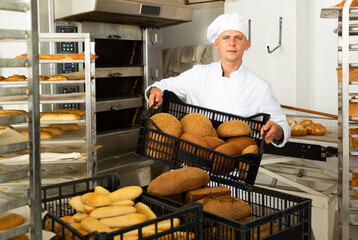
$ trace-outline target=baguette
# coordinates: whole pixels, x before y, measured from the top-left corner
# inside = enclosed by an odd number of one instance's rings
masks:
[[[144,214],[136,213],[131,213],[125,215],[107,218],[100,219],[99,221],[103,224],[108,226],[109,227],[118,227],[122,228],[123,227],[127,227],[136,224],[146,221],[146,217]]]
[[[65,121],[80,120],[80,116],[76,114],[66,113],[45,113],[40,117],[40,121]]]
[[[109,205],[112,201],[109,197],[105,195],[92,192],[90,192],[83,195],[82,194],[82,199],[83,203],[92,207],[101,207]]]
[[[81,223],[81,225],[82,229],[83,229],[90,233],[95,231],[102,232],[107,232],[107,233],[112,231],[112,229],[99,221],[99,220],[96,219],[91,217],[86,217],[88,218],[83,219]]]
[[[132,200],[138,197],[142,194],[143,191],[141,187],[137,186],[127,186],[114,191],[108,195],[109,197],[112,201],[125,200]]]
[[[40,139],[50,139],[54,136],[53,135],[52,133],[47,131],[42,131],[41,129],[40,134]],[[19,133],[28,138],[29,138],[29,131],[23,131],[19,132]]]
[[[69,113],[76,114],[80,116],[83,116],[84,115],[84,111],[83,111],[79,109],[55,109],[50,112],[59,113]]]
[[[137,212],[136,211],[136,208],[131,206],[105,206],[107,207],[102,207],[94,209],[89,215],[91,217],[98,219],[107,218],[124,215]]]
[[[62,129],[66,131],[77,130],[81,129],[80,128],[78,124],[51,124],[46,127],[57,127]]]
[[[41,130],[44,131],[52,133],[54,135],[60,135],[64,133],[64,130],[60,128],[56,127],[41,127]]]
[[[5,216],[0,218],[0,231],[10,229],[18,226],[24,223],[24,219],[21,215],[14,213],[10,213]]]
[[[196,189],[208,184],[210,180],[209,175],[203,170],[199,168],[190,167],[183,168],[167,172],[160,175],[151,182],[148,186],[147,191],[154,194],[161,196],[166,196],[173,195],[185,192],[191,190]]]

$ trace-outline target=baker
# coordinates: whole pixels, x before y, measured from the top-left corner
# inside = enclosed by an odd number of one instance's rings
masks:
[[[243,65],[243,54],[249,48],[250,42],[247,38],[248,34],[247,19],[235,13],[231,14],[223,14],[217,17],[209,26],[207,32],[207,37],[210,42],[215,43],[215,47],[220,51],[220,56],[221,60],[207,65],[197,65],[176,77],[167,78],[155,83],[147,88],[145,94],[150,107],[155,102],[157,102],[156,109],[162,104],[163,98],[163,91],[168,90],[173,92],[180,98],[185,98],[187,103],[215,110],[246,117],[259,113],[266,113],[271,115],[270,120],[261,128],[261,140],[264,131],[268,131],[265,138],[266,143],[272,143],[278,147],[282,147],[288,140],[290,136],[290,129],[285,116],[272,90],[270,83],[257,76]]]

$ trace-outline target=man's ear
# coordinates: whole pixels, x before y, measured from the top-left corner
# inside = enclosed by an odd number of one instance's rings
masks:
[[[247,49],[249,48],[251,43],[250,40],[246,40],[246,46],[245,50],[249,50]]]
[[[215,39],[215,46],[219,51],[219,40],[217,39]]]

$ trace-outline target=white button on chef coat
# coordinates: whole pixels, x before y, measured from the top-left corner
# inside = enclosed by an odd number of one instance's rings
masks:
[[[277,99],[273,93],[270,83],[257,76],[249,70],[242,64],[239,69],[231,73],[229,78],[222,76],[221,62],[215,62],[207,65],[197,65],[176,77],[172,77],[156,82],[146,89],[146,94],[151,86],[157,87],[163,91],[168,90],[173,92],[180,98],[185,98],[187,103],[211,109],[241,116],[248,117],[258,113],[266,113],[271,115],[270,120],[281,126],[284,132],[284,141],[278,145],[274,143],[273,144],[279,147],[283,146],[288,140],[290,136],[290,129],[285,115],[282,111]]]

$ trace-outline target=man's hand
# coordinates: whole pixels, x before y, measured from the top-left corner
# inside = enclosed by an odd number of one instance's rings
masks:
[[[263,126],[262,127],[260,133],[260,138],[261,140],[264,132],[265,131],[267,131],[265,138],[265,143],[268,144],[272,142],[274,140],[279,141],[282,139],[283,135],[283,131],[281,127],[277,124],[271,121],[269,121]]]
[[[149,107],[151,107],[156,101],[157,105],[153,108],[156,109],[157,109],[162,105],[163,101],[163,92],[158,88],[156,87],[152,87],[150,91],[148,101]]]

